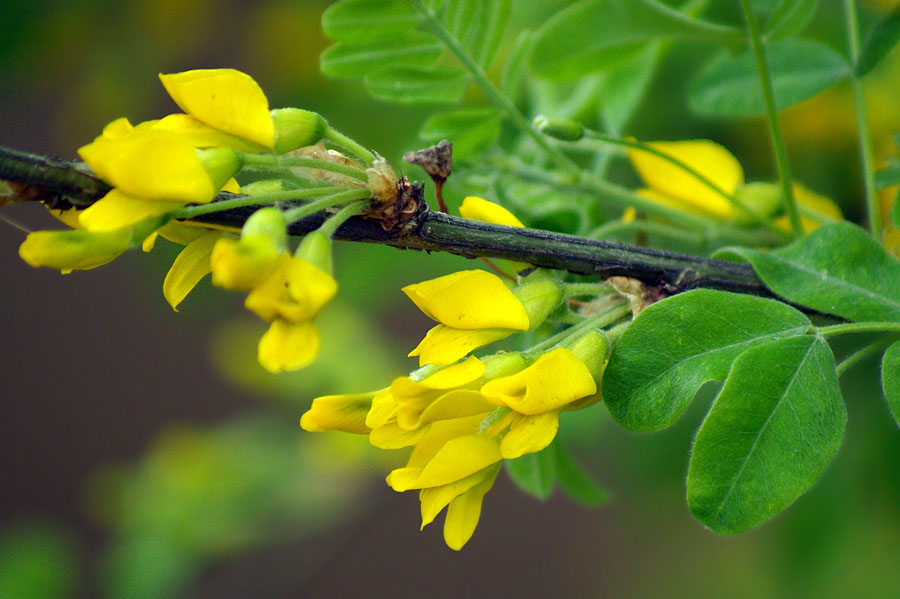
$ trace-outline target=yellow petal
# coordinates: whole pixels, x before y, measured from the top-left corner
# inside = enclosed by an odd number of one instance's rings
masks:
[[[461,215],[465,218],[495,224],[516,227],[524,227],[524,224],[514,215],[508,210],[500,205],[475,196],[470,196],[465,198],[459,209]]]
[[[291,323],[279,319],[274,321],[260,340],[258,348],[258,361],[266,370],[272,373],[298,370],[310,364],[318,355],[320,344],[319,332],[311,322]]]
[[[359,434],[367,434],[371,431],[365,424],[365,418],[371,406],[374,393],[365,393],[363,394],[337,395],[325,396],[314,399],[310,408],[301,418],[301,427],[305,430],[312,432],[319,432],[327,430],[336,430]]]
[[[130,226],[145,219],[171,213],[182,208],[184,203],[171,201],[153,200],[126,195],[117,189],[113,189],[101,199],[80,213],[78,218],[80,227],[90,231],[109,231]]]
[[[338,285],[335,279],[327,272],[302,259],[295,257],[289,263],[287,271],[287,284],[290,297],[300,306],[299,310],[302,314],[302,318],[312,318],[334,297],[338,290]]]
[[[486,372],[486,365],[475,356],[471,356],[462,362],[438,370],[421,381],[416,381],[410,377],[398,377],[392,384],[392,392],[404,395],[411,395],[419,393],[425,390],[448,390],[461,387],[477,380]]]
[[[110,140],[121,138],[131,133],[135,129],[126,117],[121,117],[106,125],[103,130],[101,137]]]
[[[472,434],[477,432],[483,420],[482,415],[477,415],[458,419],[438,421],[429,426],[427,432],[416,445],[409,458],[406,468],[423,467],[436,456],[439,451],[449,442],[453,439]]]
[[[284,260],[287,254],[273,243],[271,239],[263,235],[251,235],[236,239],[229,237],[220,237],[211,252],[210,262],[212,273],[212,283],[218,287],[234,290],[248,290],[257,286],[273,273],[280,262]]]
[[[547,447],[555,438],[559,424],[559,410],[554,410],[542,414],[520,417],[511,427],[501,442],[501,453],[504,459],[514,459],[528,453],[535,453]]]
[[[383,389],[376,394],[373,399],[371,408],[366,417],[366,426],[373,430],[388,423],[391,420],[396,418],[397,404],[392,395],[389,389]]]
[[[421,529],[432,522],[437,515],[453,500],[469,491],[489,478],[494,478],[501,464],[496,465],[483,470],[450,484],[422,490],[420,496],[422,524]]]
[[[467,493],[453,500],[449,505],[443,530],[445,542],[449,548],[459,551],[470,540],[479,521],[484,496],[492,487],[499,470],[499,465],[491,475]]]
[[[224,233],[213,231],[207,233],[189,244],[180,252],[166,276],[163,285],[163,292],[166,299],[176,312],[177,307],[203,277],[211,272],[210,256],[214,246]]]
[[[505,338],[517,331],[506,328],[458,329],[439,324],[428,331],[422,341],[407,355],[411,357],[418,356],[420,366],[427,364],[441,365],[452,364],[475,349]]]
[[[231,178],[225,183],[221,190],[232,193],[241,193],[242,190],[240,185],[235,178]]]
[[[526,331],[529,327],[529,319],[524,306],[497,276],[480,270],[469,270],[455,273],[420,283],[407,286],[403,288],[404,293],[429,317],[450,327],[463,329],[504,328]]]
[[[76,208],[72,208],[67,210],[49,209],[48,210],[55,218],[72,228],[79,228],[79,223],[78,221],[80,213],[80,209]]]
[[[183,111],[210,126],[269,148],[273,147],[275,140],[275,129],[264,92],[250,76],[234,69],[201,69],[172,74],[159,74],[160,79],[169,94]]]
[[[196,148],[227,147],[250,153],[258,153],[266,150],[266,148],[207,125],[187,114],[171,114],[153,124],[152,129],[172,131],[179,134],[189,143]]]
[[[146,253],[150,252],[154,249],[157,238],[159,237],[158,232],[154,232],[142,241],[142,251]]]
[[[436,399],[417,416],[412,427],[417,427],[440,420],[447,420],[480,414],[486,415],[496,407],[485,400],[479,392],[467,390],[459,390],[449,392]],[[401,409],[400,415],[404,414]]]
[[[735,211],[732,204],[693,175],[664,159],[639,149],[628,148],[628,157],[645,183],[658,192],[678,199],[686,206],[694,207],[724,219],[730,218]],[[706,140],[691,140],[667,142],[647,142],[648,146],[679,160],[699,173],[730,194],[744,181],[743,171],[737,159],[726,149],[720,145]]]
[[[558,348],[543,355],[533,364],[520,372],[513,375],[490,381],[481,388],[481,392],[488,401],[511,409],[521,414],[534,415],[554,410],[583,397],[596,393],[597,387],[591,372],[579,358],[566,348]]]
[[[425,466],[416,483],[416,488],[427,488],[452,483],[502,460],[498,441],[476,434],[471,434],[448,441]]]
[[[190,226],[174,221],[170,221],[158,229],[157,233],[166,240],[181,245],[187,245],[209,232],[210,229],[194,226]]]
[[[97,175],[124,193],[136,197],[196,203],[208,203],[218,192],[219,187],[214,184],[193,147],[178,135],[167,131],[144,130],[112,141],[99,140],[78,149],[78,154]]]
[[[369,443],[373,446],[382,449],[398,449],[415,445],[426,435],[429,429],[427,426],[421,427],[414,430],[407,430],[402,428],[395,422],[391,422],[382,425],[372,430],[369,436]]]

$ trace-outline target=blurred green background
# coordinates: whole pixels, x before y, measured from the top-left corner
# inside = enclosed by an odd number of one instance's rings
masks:
[[[161,282],[179,248],[163,243],[151,254],[132,253],[101,269],[67,276],[30,269],[16,258],[23,233],[0,222],[2,358],[0,362],[0,598],[141,597],[454,596],[790,597],[898,596],[900,588],[895,562],[900,540],[900,433],[888,417],[872,361],[857,366],[843,381],[850,416],[844,447],[820,483],[785,513],[753,532],[731,538],[712,535],[691,518],[683,498],[688,446],[712,396],[709,388],[674,428],[651,436],[626,433],[609,422],[603,407],[569,415],[563,433],[615,500],[594,512],[555,496],[543,504],[517,492],[503,476],[488,496],[477,534],[461,554],[444,548],[439,523],[418,533],[418,504],[413,494],[397,495],[382,482],[394,458],[370,450],[363,439],[302,433],[296,423],[315,395],[373,389],[416,366],[406,355],[429,325],[399,291],[400,286],[472,265],[461,258],[339,243],[336,259],[340,298],[322,313],[323,355],[313,367],[292,375],[269,376],[255,361],[255,344],[265,325],[241,311],[241,296],[214,290],[204,281],[175,314],[162,299]],[[229,65],[254,75],[274,106],[299,106],[319,111],[334,125],[401,166],[401,154],[422,145],[416,134],[429,112],[372,101],[359,82],[327,80],[318,72],[318,55],[328,43],[318,23],[327,1],[256,2],[145,0],[112,4],[95,0],[40,2],[8,0],[0,4],[0,144],[70,158],[110,120],[127,115],[134,123],[176,110],[158,83],[157,73]],[[711,138],[724,144],[740,158],[750,180],[774,178],[764,121],[706,121],[687,112],[685,81],[709,48],[686,44],[669,53],[625,133],[646,139]],[[783,120],[797,177],[838,202],[851,219],[862,213],[851,90],[840,86],[785,112]],[[900,64],[896,57],[866,81],[878,156],[896,153],[889,136],[900,128]],[[823,0],[807,34],[845,52],[839,1]],[[535,25],[569,1],[516,0],[510,30]],[[14,206],[4,213],[31,228],[55,226],[40,206]],[[865,24],[896,2],[868,0],[861,5]],[[448,201],[455,208],[466,191],[450,179]],[[717,3],[723,18],[736,18],[733,6]]]

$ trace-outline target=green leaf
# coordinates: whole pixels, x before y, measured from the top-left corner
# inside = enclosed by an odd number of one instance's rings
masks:
[[[895,227],[900,228],[900,190],[898,190],[893,203],[891,211],[891,220]]]
[[[455,0],[448,5],[444,21],[451,34],[459,41],[463,48],[476,63],[486,68],[497,51],[510,15],[511,0]]]
[[[833,314],[854,321],[900,321],[900,263],[870,236],[857,226],[847,222],[840,222],[824,226],[788,246],[767,252],[743,248],[731,248],[718,252],[720,256],[736,256],[751,263],[764,283],[777,294],[792,301],[825,313]]]
[[[453,143],[453,160],[463,160],[473,157],[496,140],[500,133],[501,119],[497,111],[491,108],[468,109],[436,114],[426,121],[419,133],[420,137],[428,141],[436,142],[446,138]]]
[[[806,316],[789,306],[773,300],[719,291],[701,289],[679,294],[652,305],[642,312],[626,330],[615,346],[602,380],[603,395],[610,413],[625,428],[642,431],[660,430],[675,422],[700,387],[708,381],[724,379],[734,359],[749,347],[775,339],[805,334],[811,325]]]
[[[736,29],[685,16],[655,0],[583,0],[559,12],[538,29],[530,60],[531,66],[535,73],[545,78],[557,80],[572,79],[596,72],[611,69],[632,58],[644,42],[673,37],[700,39],[729,43],[741,42],[744,34]]]
[[[892,164],[880,170],[875,173],[875,181],[877,189],[882,189],[894,185],[900,184],[900,164]]]
[[[505,95],[513,102],[517,102],[522,86],[522,82],[528,69],[527,60],[532,48],[535,33],[529,30],[524,30],[519,35],[512,51],[504,66],[501,78],[501,88]]]
[[[660,43],[650,43],[645,46],[630,60],[608,74],[603,86],[605,93],[601,110],[604,125],[613,133],[620,133],[630,118],[639,107],[655,72],[660,52]]]
[[[597,507],[610,501],[610,493],[601,487],[583,470],[563,444],[557,438],[553,444],[556,448],[556,475],[560,486],[563,491],[570,499],[587,507]]]
[[[849,74],[849,69],[843,57],[825,45],[814,41],[798,39],[788,39],[773,42],[768,45],[768,63],[772,75],[776,105],[780,110],[816,95]],[[689,101],[691,108],[699,113],[720,116],[744,116],[764,113],[765,108],[754,56],[748,51],[736,56],[724,53],[713,58],[698,74],[690,86]]]
[[[887,400],[888,406],[896,422],[900,425],[900,341],[893,344],[888,348],[883,357],[881,372],[883,392]]]
[[[817,481],[840,447],[847,416],[840,392],[833,356],[827,343],[819,337],[801,336],[772,342],[749,349],[736,359],[727,380],[699,430],[692,451],[687,482],[688,504],[694,516],[715,532],[731,534],[746,531],[769,519],[791,504]]]
[[[421,17],[405,0],[340,0],[327,8],[322,15],[322,28],[326,35],[333,40],[350,43],[364,43],[378,40],[391,39],[417,26],[421,21]]]
[[[855,72],[858,77],[865,76],[886,57],[900,40],[900,4],[889,13],[873,25],[868,34],[859,55],[855,68]]]
[[[365,81],[370,92],[375,98],[402,104],[419,104],[454,103],[460,100],[469,82],[469,75],[457,68],[440,66],[428,67],[404,66],[394,66],[380,69],[366,76]]]
[[[766,22],[765,33],[769,39],[781,39],[786,38],[804,29],[816,13],[818,6],[818,0],[781,0]]]
[[[505,461],[506,471],[516,486],[524,492],[540,500],[545,500],[551,495],[555,487],[557,475],[556,471],[557,449],[554,443],[539,452],[525,455],[519,458]]]
[[[386,66],[397,65],[431,66],[443,52],[443,46],[432,36],[414,32],[407,32],[389,40],[383,40],[362,44],[352,44],[340,43],[333,45],[324,51],[320,58],[320,64],[323,74],[334,77],[351,78],[362,77],[373,71]]]

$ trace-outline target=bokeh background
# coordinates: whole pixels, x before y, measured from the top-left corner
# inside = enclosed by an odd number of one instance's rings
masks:
[[[163,243],[150,254],[133,252],[100,269],[67,275],[29,268],[16,257],[24,232],[0,221],[0,598],[75,598],[422,596],[829,597],[900,595],[900,433],[885,409],[874,361],[859,365],[843,381],[850,416],[844,446],[818,486],[777,519],[740,537],[715,537],[691,518],[684,500],[687,449],[713,394],[708,388],[673,429],[650,435],[623,432],[596,406],[564,422],[564,433],[590,471],[611,491],[614,501],[594,511],[555,496],[543,503],[517,492],[503,475],[487,498],[476,536],[460,554],[444,547],[439,523],[421,531],[415,494],[397,495],[382,482],[394,459],[371,451],[360,438],[303,433],[298,418],[315,395],[373,389],[415,366],[405,355],[429,326],[399,291],[400,286],[470,266],[464,259],[377,247],[337,247],[336,266],[342,294],[322,315],[324,354],[315,366],[293,375],[270,376],[255,363],[255,345],[265,326],[241,310],[242,297],[201,284],[175,314],[163,300],[161,283],[178,248]],[[0,4],[0,145],[70,158],[111,119],[125,115],[135,122],[175,111],[158,82],[157,73],[231,65],[255,76],[274,106],[300,106],[321,112],[337,127],[401,165],[400,154],[422,145],[415,133],[429,112],[377,103],[358,82],[328,80],[318,73],[318,55],[327,44],[318,23],[326,1],[140,0],[127,2],[6,0]],[[851,219],[862,214],[854,121],[849,89],[839,86],[783,114],[795,172],[808,186],[835,199]],[[728,122],[697,119],[685,107],[685,78],[707,49],[688,45],[669,54],[626,132],[647,139],[712,138],[738,154],[751,180],[774,178],[763,120]],[[900,128],[900,65],[895,57],[866,82],[879,157],[896,153],[889,136]],[[807,33],[844,52],[840,2],[824,0]],[[533,25],[565,0],[515,1],[511,28]],[[55,226],[39,205],[4,208],[4,215],[29,229]],[[864,24],[892,7],[889,0],[862,1]],[[466,192],[451,181],[447,195],[454,207]]]

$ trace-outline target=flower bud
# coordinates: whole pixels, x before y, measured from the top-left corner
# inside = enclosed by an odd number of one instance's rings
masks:
[[[257,236],[264,236],[271,240],[274,247],[280,252],[286,247],[287,239],[287,224],[283,213],[280,209],[273,207],[266,207],[257,210],[249,217],[245,223],[241,233],[242,239]]]
[[[327,131],[328,123],[322,116],[314,112],[296,108],[281,108],[270,111],[275,127],[276,139],[274,149],[276,153],[284,153],[298,148],[312,145],[318,142]]]
[[[782,205],[782,190],[780,186],[772,183],[757,182],[746,184],[738,187],[735,192],[735,198],[752,213],[764,218],[770,218],[778,212]],[[758,220],[744,208],[739,208],[736,212],[734,219],[736,223],[745,225],[754,224]]]
[[[515,374],[526,367],[527,363],[523,355],[517,352],[503,352],[482,357],[481,360],[485,367],[483,378],[486,381]]]
[[[217,147],[218,148],[200,149],[196,149],[195,151],[204,169],[207,173],[215,189],[219,190],[233,177],[242,169],[243,162],[239,153],[231,148]]]
[[[524,306],[528,315],[530,325],[529,330],[533,330],[541,324],[554,309],[559,305],[563,298],[563,290],[561,285],[548,271],[538,270],[525,278],[519,286],[513,289],[513,293]]]
[[[600,377],[609,349],[609,342],[607,336],[603,333],[597,330],[593,330],[573,340],[564,343],[587,367],[596,380]]]
[[[301,259],[329,274],[333,272],[332,261],[332,257],[331,240],[329,236],[319,231],[313,231],[305,236],[301,242],[295,254],[297,258]]]
[[[579,141],[584,135],[584,127],[579,123],[573,120],[555,117],[538,116],[534,120],[534,126],[542,133],[551,137],[564,141]]]

